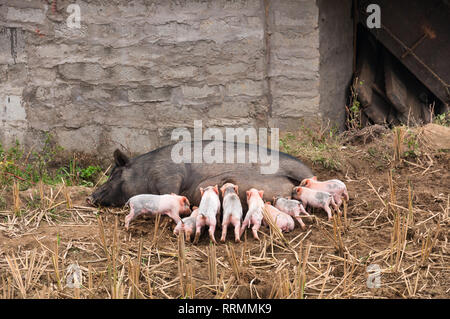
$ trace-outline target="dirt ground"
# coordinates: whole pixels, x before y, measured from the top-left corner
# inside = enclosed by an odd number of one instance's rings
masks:
[[[326,169],[301,157],[310,166],[320,179],[338,178],[346,183],[350,196],[346,213],[328,223],[325,211],[313,210],[314,219],[304,218],[308,230],[303,231],[298,227],[280,238],[266,226],[261,229],[260,241],[255,241],[248,232],[239,245],[233,242],[233,232],[229,230],[226,244],[213,245],[205,235],[196,246],[178,239],[172,232],[174,225],[168,218],[161,218],[160,222],[152,218],[142,218],[133,223],[128,233],[124,228],[125,209],[92,208],[85,205],[85,198],[94,189],[82,187],[43,187],[44,199],[38,186],[20,193],[22,212],[18,214],[13,213],[13,197],[11,193],[0,194],[7,199],[8,209],[0,212],[0,297],[7,298],[328,298],[448,298],[450,291],[450,260],[448,240],[450,227],[450,152],[439,144],[443,139],[420,128],[416,133],[418,144],[414,156],[407,156],[398,161],[394,160],[394,134],[392,130],[374,137],[369,133],[359,136],[351,136],[340,149],[338,155],[341,165],[338,169]],[[77,264],[82,270],[82,287],[70,288],[67,284],[71,279],[71,264]],[[374,279],[378,274],[368,272],[374,268],[379,269],[379,288]]]

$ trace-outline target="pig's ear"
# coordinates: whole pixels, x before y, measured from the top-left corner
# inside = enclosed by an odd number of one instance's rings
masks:
[[[120,166],[124,166],[129,163],[129,158],[123,153],[118,149],[116,149],[113,154],[115,162],[116,165],[120,167]]]
[[[234,187],[236,194],[239,194],[238,187],[238,185],[235,185]]]
[[[317,181],[317,176],[313,176],[311,179],[315,181]]]
[[[204,190],[204,189],[200,187],[201,196],[203,196]]]
[[[249,200],[251,193],[250,191],[246,191],[247,198],[247,202]]]
[[[214,188],[213,188],[217,195],[219,195],[218,185],[215,185]]]
[[[198,206],[193,206],[192,210],[194,211],[194,210],[198,209]]]
[[[226,185],[223,185],[220,189],[220,190],[222,194],[223,197],[224,195],[224,190],[225,192],[224,186]]]
[[[257,192],[259,193],[259,194],[262,199],[263,197],[264,191],[262,190]]]
[[[298,193],[296,194],[301,194],[302,190],[301,187],[298,187],[294,190]]]
[[[189,207],[190,205],[190,203],[187,197],[183,196],[182,199],[183,197],[183,202],[187,204]]]

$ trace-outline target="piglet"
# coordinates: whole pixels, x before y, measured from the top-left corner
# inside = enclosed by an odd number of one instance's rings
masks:
[[[192,237],[195,233],[196,227],[196,218],[198,214],[198,207],[194,206],[192,210],[193,210],[190,216],[186,217],[179,221],[174,230],[174,234],[178,236],[181,231],[183,231],[184,232],[186,241],[191,241]]]
[[[201,195],[202,197],[199,206],[198,210],[198,214],[196,218],[196,231],[195,236],[194,243],[198,243],[202,228],[207,225],[209,226],[209,234],[210,238],[213,242],[217,244],[214,235],[216,225],[218,216],[220,213],[220,209],[221,205],[220,203],[218,185],[213,186],[215,187],[209,186],[204,189],[200,188]]]
[[[264,190],[259,191],[254,188],[252,188],[246,192],[247,197],[247,201],[249,209],[248,210],[242,225],[241,228],[240,235],[241,237],[246,227],[250,228],[250,225],[253,225],[252,230],[254,239],[259,239],[257,232],[261,226],[261,223],[263,219],[263,215],[262,211],[264,206],[263,197]]]
[[[283,212],[293,217],[298,221],[301,226],[302,229],[305,229],[306,227],[300,216],[301,213],[310,216],[306,211],[303,206],[301,202],[298,201],[293,199],[289,199],[281,197],[274,197],[273,200],[274,207]]]
[[[177,224],[180,220],[180,214],[183,215],[191,213],[189,200],[184,196],[180,196],[172,193],[172,194],[159,195],[147,194],[136,195],[130,198],[125,205],[129,204],[130,212],[125,218],[125,227],[128,231],[129,223],[142,214],[150,214],[155,215],[157,214],[166,215],[172,218]]]
[[[225,242],[226,235],[228,227],[230,223],[234,226],[235,241],[236,243],[240,242],[240,230],[242,219],[243,212],[241,203],[238,194],[238,186],[231,183],[225,183],[221,188],[223,200],[222,204],[223,208],[222,227],[222,231],[221,242]]]
[[[333,195],[335,202],[339,208],[342,203],[342,195],[347,202],[349,197],[346,186],[342,181],[335,179],[324,181],[318,181],[316,176],[312,176],[314,177],[302,180],[300,186],[306,187],[308,188],[327,192]]]
[[[289,232],[293,230],[295,226],[293,218],[289,215],[279,210],[270,204],[270,202],[266,202],[265,205],[266,210],[270,215],[272,219],[278,228],[283,232]]]
[[[330,193],[316,190],[304,187],[298,186],[293,188],[292,196],[296,199],[301,201],[304,206],[310,205],[310,206],[323,209],[327,212],[329,221],[332,219],[332,213],[330,208],[330,204],[335,210],[339,209],[334,201],[333,197]]]

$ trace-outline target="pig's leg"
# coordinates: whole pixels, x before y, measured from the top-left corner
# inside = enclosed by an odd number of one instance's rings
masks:
[[[133,204],[130,203],[130,212],[125,218],[125,226],[126,230],[128,230],[130,222],[135,218],[135,213]]]
[[[214,233],[215,231],[216,223],[214,221],[210,221],[209,230],[209,235],[211,240],[216,244],[217,244],[216,240],[215,239]]]
[[[259,224],[254,224],[252,228],[253,237],[258,240],[260,240],[257,232],[259,230],[260,226]]]
[[[300,205],[300,212],[310,217],[311,216],[305,209],[303,205]]]
[[[300,216],[299,216],[297,217],[296,218],[296,219],[299,223],[303,231],[304,230],[306,229],[306,226],[302,220]]]
[[[196,231],[194,240],[194,244],[197,244],[200,236],[202,227],[205,225],[205,219],[204,217],[199,215],[196,220]]]
[[[186,230],[185,233],[185,239],[186,241],[191,242],[192,231],[190,230]]]
[[[238,225],[237,223],[234,227],[235,238],[235,242],[238,243],[240,242],[240,222]]]
[[[171,211],[173,210],[165,212],[164,212],[167,216],[171,217],[175,222],[176,223],[180,222],[181,219],[178,212],[176,211]]]
[[[231,222],[234,226],[235,240],[236,243],[239,243],[240,241],[240,235],[239,231],[241,222],[240,218],[236,218],[232,216],[231,218]]]
[[[331,221],[332,219],[332,213],[330,207],[327,205],[329,204],[325,205],[323,206],[325,207],[323,207],[326,212],[327,212],[328,216],[328,220]]]
[[[240,235],[241,237],[243,233],[245,229],[245,228],[249,227],[250,219],[250,215],[248,212],[245,218],[243,223],[242,224],[240,231]]]
[[[345,201],[349,202],[347,201],[349,201],[349,196],[347,190],[345,189],[343,193]]]
[[[227,233],[227,229],[230,222],[230,220],[229,215],[225,215],[227,216],[224,216],[222,224],[222,231],[221,242],[225,242],[226,235]]]
[[[252,230],[253,236],[255,239],[260,240],[257,232],[261,226],[261,221],[255,220],[255,218],[252,218],[252,221],[251,221],[253,225]]]
[[[222,222],[222,237],[220,239],[221,242],[224,243],[227,236],[228,225],[230,224],[230,217],[229,215],[225,215]]]
[[[334,201],[336,204],[338,208],[342,205],[341,193],[340,195],[340,193],[336,193],[334,197]]]
[[[339,207],[334,200],[333,196],[331,196],[330,201],[330,203],[333,209],[337,211],[338,215],[341,216],[342,214],[340,210],[339,211]]]

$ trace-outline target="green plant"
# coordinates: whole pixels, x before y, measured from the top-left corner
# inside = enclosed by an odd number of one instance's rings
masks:
[[[416,157],[420,155],[421,153],[419,149],[419,143],[416,134],[412,131],[410,130],[409,129],[405,138],[405,141],[407,145],[407,149],[403,154],[404,157]]]
[[[90,186],[90,187],[94,186],[94,183],[98,176],[101,172],[102,170],[100,166],[94,166],[90,165],[90,166],[80,170],[80,176],[82,179],[82,183],[86,186]]]
[[[443,113],[435,116],[433,122],[436,124],[444,126],[450,126],[450,111]]]
[[[5,185],[10,187],[14,181],[20,181],[19,186],[21,190],[26,189],[42,180],[44,184],[55,185],[63,182],[69,186],[79,185],[92,187],[100,175],[101,171],[101,167],[97,165],[90,165],[86,167],[81,167],[75,155],[67,164],[62,165],[58,168],[54,167],[56,161],[56,157],[63,149],[54,142],[51,134],[46,133],[41,151],[33,151],[25,152],[25,148],[17,140],[13,146],[8,149],[4,149],[0,143],[0,185]]]
[[[351,92],[350,101],[350,106],[345,106],[346,110],[347,117],[346,124],[348,129],[351,130],[359,129],[362,127],[361,118],[361,105],[358,99],[358,94],[356,88],[358,85],[362,86],[364,81],[358,81],[358,78],[355,78],[351,87],[350,88]]]
[[[315,164],[321,165],[325,168],[334,170],[338,170],[341,166],[338,153],[341,146],[341,142],[338,135],[338,131],[336,127],[322,126],[314,128],[309,127],[302,124],[299,131],[295,133],[286,133],[280,140],[280,150],[294,156],[300,156],[310,160]]]

